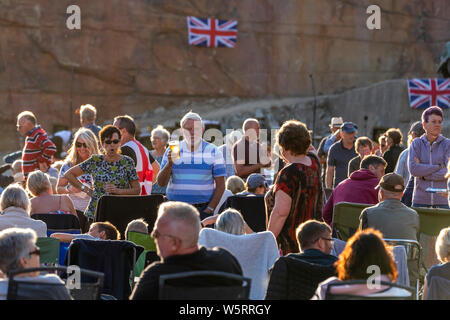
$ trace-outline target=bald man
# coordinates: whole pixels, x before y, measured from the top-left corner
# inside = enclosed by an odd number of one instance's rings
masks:
[[[232,154],[236,175],[245,180],[251,173],[261,173],[262,168],[271,166],[271,161],[267,154],[267,145],[263,144],[259,142],[260,126],[257,119],[249,118],[244,121],[242,129],[244,133],[243,137],[235,143],[232,150]]]
[[[160,205],[158,216],[151,235],[155,240],[158,254],[162,261],[152,263],[143,272],[130,297],[131,300],[157,300],[159,289],[159,276],[169,274],[192,271],[218,271],[242,275],[242,270],[236,258],[229,252],[221,248],[207,249],[198,245],[199,232],[201,228],[199,213],[195,207],[189,204],[181,202],[167,202]]]

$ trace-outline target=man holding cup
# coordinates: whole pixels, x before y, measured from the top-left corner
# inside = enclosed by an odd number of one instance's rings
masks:
[[[225,188],[225,182],[226,172],[223,157],[219,149],[214,145],[202,139],[203,131],[203,125],[201,117],[197,113],[188,112],[180,121],[182,135],[184,139],[178,145],[171,141],[163,157],[161,164],[161,170],[158,175],[157,181],[160,186],[167,186],[166,193],[167,200],[185,202],[193,205],[199,210],[202,220],[208,216],[212,215],[221,198]]]

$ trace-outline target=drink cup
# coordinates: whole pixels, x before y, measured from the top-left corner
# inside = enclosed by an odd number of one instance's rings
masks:
[[[180,154],[179,143],[179,141],[175,141],[173,140],[169,142],[169,147],[172,152],[172,158],[175,159],[179,158]]]

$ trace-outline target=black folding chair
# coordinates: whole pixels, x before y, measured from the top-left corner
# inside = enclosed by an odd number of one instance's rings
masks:
[[[103,273],[82,269],[76,266],[72,266],[71,269],[61,267],[47,267],[31,268],[13,271],[8,274],[9,280],[7,298],[9,300],[67,300],[69,295],[76,300],[98,300],[103,284]],[[45,283],[28,280],[24,281],[19,278],[17,280],[16,276],[24,273],[37,272],[50,274],[57,272],[65,274],[70,270],[74,271],[73,276],[71,272],[66,280],[66,284],[61,284]],[[90,278],[91,282],[81,282],[81,276],[86,276]]]
[[[135,266],[137,259],[144,250],[144,248],[129,241],[113,240],[93,240],[75,239],[70,244],[67,256],[67,265],[74,264],[86,269],[104,273],[104,284],[102,294],[110,295],[119,300],[126,300],[131,293],[131,289],[134,283]]]
[[[224,209],[228,208],[232,208],[238,210],[242,215],[245,221],[250,228],[255,232],[266,231],[266,210],[265,206],[264,197],[260,196],[239,196],[235,195],[228,198],[223,208]]]
[[[251,283],[251,279],[239,275],[217,271],[194,271],[163,275],[159,276],[159,300],[248,300]]]
[[[400,290],[395,293],[393,292],[387,294],[382,292],[374,294],[366,295],[362,295],[356,294],[351,293],[351,286],[366,285],[368,284],[367,280],[350,280],[333,283],[328,283],[325,296],[325,300],[414,300],[415,294],[414,296],[415,291],[414,288],[409,287],[400,285],[392,282],[381,281],[378,283],[380,286],[386,286],[390,289],[396,288]],[[348,290],[345,291],[345,293],[338,293],[338,287],[348,286]]]
[[[336,275],[336,271],[333,265],[328,266],[310,263],[288,255],[287,256],[281,257],[276,261],[272,270],[265,299],[268,300],[308,300],[312,298],[320,282]]]
[[[152,230],[157,217],[157,212],[159,207],[165,200],[164,196],[159,194],[154,195],[142,196],[118,196],[110,195],[102,196],[99,201],[95,216],[95,222],[100,222],[109,221],[119,230],[122,239],[125,239],[125,231],[129,222],[135,219],[143,218],[148,223],[149,233]]]
[[[30,217],[36,220],[40,220],[45,222],[47,226],[47,236],[55,232],[59,232],[74,233],[78,234],[81,233],[81,229],[79,221],[77,216],[70,214],[57,214],[39,213],[34,213]]]

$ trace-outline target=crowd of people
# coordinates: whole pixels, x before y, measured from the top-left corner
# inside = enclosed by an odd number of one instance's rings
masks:
[[[161,125],[151,131],[151,148],[147,148],[137,137],[138,129],[133,118],[127,115],[116,116],[110,124],[100,128],[96,123],[96,107],[89,105],[81,106],[80,126],[65,143],[67,150],[57,153],[57,147],[31,111],[24,111],[17,116],[17,130],[26,140],[19,158],[0,168],[0,299],[5,299],[9,271],[39,266],[39,249],[36,245],[36,238],[47,236],[47,224],[30,216],[36,213],[77,216],[83,235],[55,233],[50,236],[68,244],[75,239],[120,240],[120,232],[110,222],[94,222],[100,198],[105,195],[138,195],[163,194],[166,202],[160,205],[153,230],[147,230],[146,221],[130,221],[129,227],[137,228],[154,239],[160,260],[144,267],[129,299],[158,299],[159,275],[198,270],[220,271],[252,277],[256,287],[250,297],[263,300],[273,266],[279,257],[287,256],[314,264],[335,266],[336,276],[319,283],[313,299],[324,299],[333,284],[348,280],[368,280],[367,267],[377,265],[381,271],[378,279],[384,283],[396,282],[398,273],[392,250],[383,239],[419,240],[420,222],[416,207],[449,209],[450,195],[450,140],[441,134],[444,115],[440,107],[430,107],[423,112],[421,121],[411,124],[406,149],[402,144],[403,135],[399,129],[391,128],[375,140],[358,135],[358,124],[344,121],[342,117],[331,117],[330,132],[315,149],[308,126],[297,120],[287,120],[276,133],[276,147],[260,140],[260,122],[252,117],[243,121],[242,129],[229,132],[220,147],[203,139],[205,128],[201,115],[190,111],[180,119],[181,138],[176,139]],[[423,299],[436,296],[435,281],[446,281],[450,293],[450,227],[442,229],[435,246],[440,264],[432,267],[424,279]],[[341,250],[336,250],[336,235],[333,231],[333,208],[340,202],[361,203],[369,206],[361,212],[359,229],[345,242],[341,241]],[[264,203],[265,212],[254,212],[266,216],[266,230],[253,231],[240,211],[228,207],[230,197],[251,197]],[[344,289],[332,286],[335,293],[375,296],[405,296],[405,290],[383,286],[377,289],[358,284]],[[62,282],[56,277],[44,277],[34,273],[21,275],[36,281]],[[421,278],[419,269],[411,267],[409,276],[412,287]],[[243,248],[257,254],[258,259],[241,252]],[[57,295],[62,299],[68,298],[64,292]],[[9,169],[13,173],[9,176],[4,173]],[[429,188],[442,189],[431,193]]]

